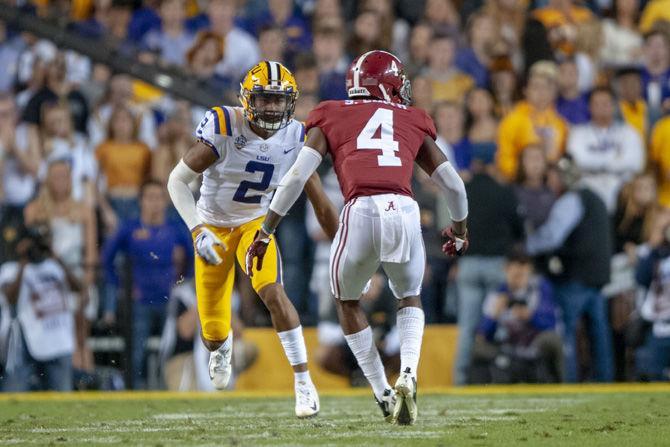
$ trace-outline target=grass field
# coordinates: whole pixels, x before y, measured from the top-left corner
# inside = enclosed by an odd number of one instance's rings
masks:
[[[397,427],[384,423],[376,406],[366,391],[323,396],[321,415],[311,420],[298,420],[293,415],[292,397],[277,395],[266,397],[232,392],[212,395],[163,393],[65,394],[0,395],[0,445],[75,445],[218,446],[379,445],[433,446],[590,446],[670,446],[670,386],[662,385],[466,388],[419,394],[419,421],[413,427]]]

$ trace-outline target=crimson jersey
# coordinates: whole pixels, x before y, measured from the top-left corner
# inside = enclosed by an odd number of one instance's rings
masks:
[[[306,125],[307,130],[317,126],[325,135],[341,188],[347,202],[356,197],[392,193],[412,196],[411,183],[414,161],[426,135],[436,139],[436,131],[433,121],[424,110],[395,103],[378,100],[347,100],[343,101],[326,101],[319,104],[309,115]]]

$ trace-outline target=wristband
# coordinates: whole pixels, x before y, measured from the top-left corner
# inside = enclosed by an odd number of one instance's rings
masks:
[[[261,225],[261,230],[266,234],[269,236],[270,236],[274,233],[276,229],[274,230],[269,230],[267,227],[265,222],[264,221]]]

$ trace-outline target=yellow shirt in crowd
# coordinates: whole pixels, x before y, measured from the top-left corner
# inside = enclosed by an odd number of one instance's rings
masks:
[[[639,27],[643,34],[649,32],[657,21],[670,21],[670,0],[651,0],[645,7],[642,13]]]
[[[646,103],[644,100],[639,100],[633,103],[625,101],[619,101],[619,109],[624,121],[635,129],[639,134],[646,148],[648,125],[648,111]]]
[[[434,103],[437,103],[447,101],[462,103],[466,94],[473,88],[475,87],[475,83],[472,77],[460,71],[455,71],[452,77],[444,80],[432,79],[431,78],[432,96]]]
[[[538,144],[546,148],[548,161],[558,160],[564,151],[568,128],[566,123],[553,107],[543,111],[536,111],[528,102],[522,101],[517,104],[508,115],[503,118],[498,129],[498,144],[497,163],[500,171],[508,180],[514,180],[517,174],[518,166],[522,151],[529,145]]]
[[[652,132],[649,150],[649,161],[657,166],[659,173],[658,179],[659,191],[659,200],[660,204],[666,207],[670,207],[670,117],[665,117],[657,122]]]
[[[594,17],[589,9],[572,5],[567,15],[564,11],[550,7],[546,7],[537,9],[533,12],[533,16],[545,26],[549,30],[569,25],[576,25],[590,21]],[[570,41],[564,41],[557,46],[566,54],[572,54],[574,51],[573,43]]]
[[[149,177],[151,166],[151,152],[145,144],[139,142],[126,144],[118,143],[111,141],[107,141],[99,145],[96,151],[96,157],[100,166],[100,170],[106,177],[108,188],[139,188],[145,180]]]

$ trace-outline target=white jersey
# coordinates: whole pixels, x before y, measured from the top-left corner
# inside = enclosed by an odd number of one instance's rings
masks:
[[[216,153],[218,160],[203,172],[203,181],[197,206],[197,212],[203,222],[219,227],[236,227],[266,214],[274,192],[282,178],[295,161],[305,139],[305,127],[301,122],[293,120],[285,127],[266,139],[261,138],[252,131],[241,107],[215,107],[208,111],[196,130],[195,135],[198,139],[209,146]]]

